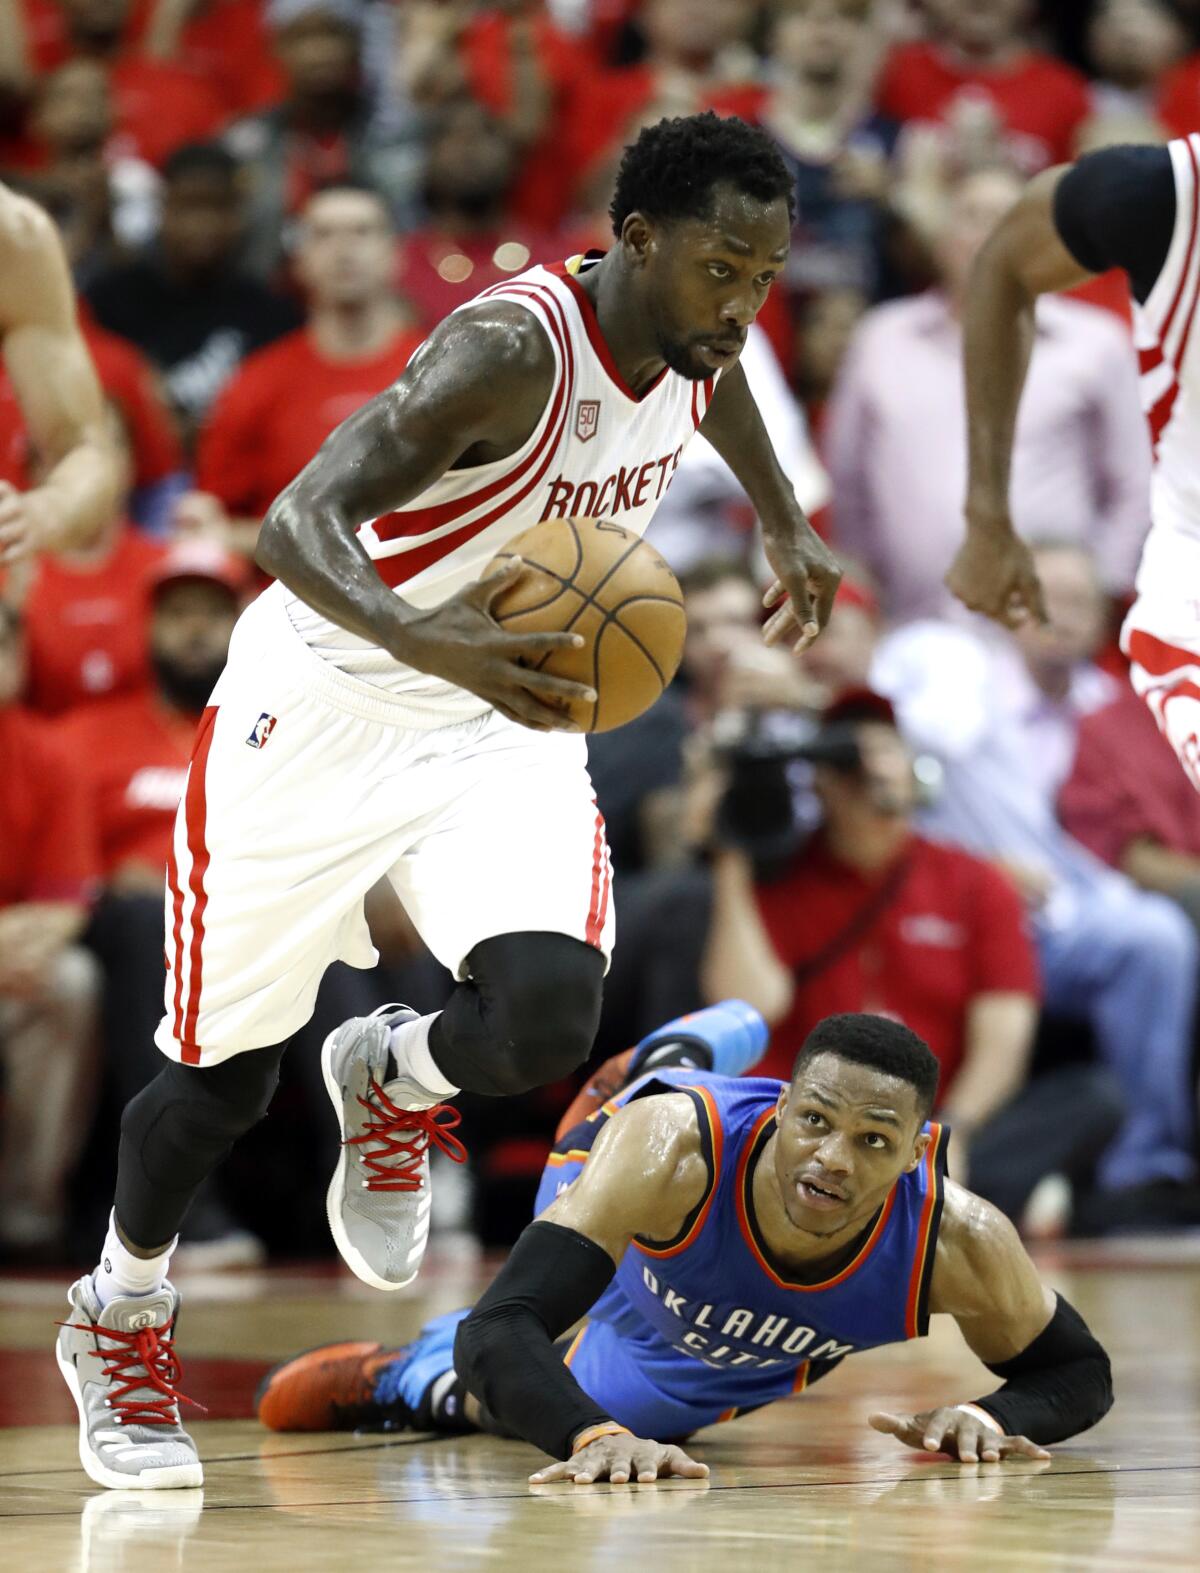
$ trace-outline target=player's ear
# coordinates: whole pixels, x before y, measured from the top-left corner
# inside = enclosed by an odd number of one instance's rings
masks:
[[[785,1083],[781,1086],[777,1101],[776,1112],[777,1118],[782,1118],[785,1111],[790,1093],[790,1083]]]
[[[932,1138],[929,1132],[923,1129],[918,1134],[915,1140],[911,1159],[905,1166],[905,1173],[914,1172],[920,1165],[924,1159]]]
[[[622,227],[621,242],[629,261],[635,266],[640,267],[645,265],[653,248],[654,240],[653,232],[648,222],[640,213],[634,212],[627,216]]]

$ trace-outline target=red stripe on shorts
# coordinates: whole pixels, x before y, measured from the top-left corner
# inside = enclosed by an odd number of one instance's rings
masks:
[[[1182,666],[1200,666],[1200,652],[1173,645],[1143,630],[1135,629],[1130,631],[1127,653],[1132,661],[1154,678],[1170,674]]]
[[[173,972],[175,985],[173,1005],[173,1035],[177,1041],[181,1038],[183,1024],[182,1001],[183,974],[182,934],[183,912],[183,895],[179,883],[173,831],[168,853],[166,876],[168,888],[172,897],[173,917],[171,939],[171,958],[168,966]]]
[[[185,790],[185,823],[191,866],[188,877],[188,886],[193,896],[188,967],[187,1007],[177,1038],[181,1045],[183,1064],[198,1064],[201,1050],[195,1040],[203,973],[204,920],[208,897],[203,881],[210,861],[206,838],[205,772],[213,737],[217,707],[208,706],[201,719]]]
[[[590,905],[585,931],[585,942],[596,948],[600,948],[607,910],[610,880],[608,856],[605,838],[605,824],[602,814],[597,809],[593,856],[593,870]]]

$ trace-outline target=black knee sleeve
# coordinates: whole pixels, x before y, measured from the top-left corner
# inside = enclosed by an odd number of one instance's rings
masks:
[[[457,988],[430,1033],[430,1049],[436,1064],[455,1085],[486,1095],[511,1095],[556,1081],[581,1066],[590,1052],[599,1021],[605,959],[600,952],[576,939],[557,933],[528,932],[494,937],[475,946],[468,959],[470,978]]]
[[[128,1104],[122,1116],[115,1212],[120,1226],[131,1242],[146,1249],[168,1242],[178,1231],[196,1190],[224,1158],[236,1139],[264,1116],[276,1087],[283,1050],[281,1046],[241,1054],[214,1067],[201,1069],[170,1062]]]

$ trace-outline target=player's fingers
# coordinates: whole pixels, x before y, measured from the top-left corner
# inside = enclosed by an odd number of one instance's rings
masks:
[[[683,1449],[675,1445],[669,1445],[664,1450],[664,1455],[659,1466],[659,1473],[665,1475],[669,1474],[683,1478],[708,1478],[709,1470],[707,1465],[690,1457]]]
[[[1023,1436],[1006,1436],[997,1440],[1000,1457],[1012,1457],[1017,1456],[1040,1460],[1050,1460],[1053,1456],[1051,1452]]]
[[[555,730],[552,714],[548,708],[531,699],[523,701],[519,696],[511,696],[506,700],[492,694],[489,698],[494,707],[508,719],[531,729],[544,732]]]
[[[786,595],[785,587],[779,579],[776,579],[763,595],[762,604],[765,608],[769,609],[777,605]]]
[[[910,1420],[887,1412],[873,1412],[868,1417],[868,1424],[880,1433],[899,1436],[912,1425]]]
[[[1030,573],[1023,582],[1021,588],[1021,599],[1033,617],[1044,626],[1048,625],[1049,618],[1040,581],[1036,573]]]
[[[583,635],[564,631],[515,633],[505,630],[500,639],[496,641],[496,648],[507,657],[511,658],[519,654],[539,656],[556,650],[581,648],[585,642]]]
[[[490,607],[498,595],[517,580],[526,569],[521,557],[513,556],[505,561],[491,573],[466,589],[465,595],[476,604],[486,609]]]
[[[926,1417],[922,1430],[922,1447],[928,1451],[941,1451],[948,1431],[953,1424],[954,1412],[947,1409],[940,1409]]]
[[[542,1484],[556,1482],[572,1477],[576,1466],[570,1460],[549,1465],[535,1472],[528,1477],[530,1484]]]
[[[969,1419],[965,1419],[952,1425],[943,1444],[947,1449],[953,1447],[960,1462],[967,1463],[976,1463],[980,1461],[980,1440],[984,1430],[979,1422]]]
[[[831,569],[820,578],[815,599],[815,613],[819,628],[823,630],[827,625],[833,609],[843,576],[840,568]]]
[[[798,629],[790,601],[780,606],[764,625],[763,636],[767,645],[774,645],[794,636]]]
[[[587,685],[563,678],[549,672],[530,669],[520,668],[519,684],[524,689],[533,693],[564,701],[576,701],[586,703],[596,703],[597,691]]]

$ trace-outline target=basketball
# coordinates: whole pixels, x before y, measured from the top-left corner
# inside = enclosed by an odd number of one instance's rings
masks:
[[[496,621],[509,632],[576,632],[585,639],[582,648],[554,650],[536,664],[550,674],[591,686],[599,696],[594,704],[572,703],[572,716],[586,732],[604,732],[627,723],[654,703],[675,674],[682,655],[685,621],[681,589],[670,567],[653,547],[617,523],[593,518],[546,519],[515,538],[489,565],[488,574],[519,555],[527,572],[495,600],[492,610]]]

